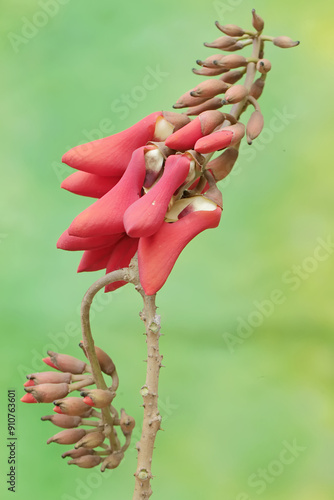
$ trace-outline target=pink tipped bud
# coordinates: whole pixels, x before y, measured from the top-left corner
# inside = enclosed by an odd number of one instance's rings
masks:
[[[47,440],[47,444],[49,444],[53,442],[60,444],[74,444],[86,434],[86,430],[82,429],[66,429],[56,434]]]
[[[227,71],[223,68],[221,68],[216,66],[211,68],[203,67],[200,69],[194,68],[192,69],[193,73],[198,75],[205,76],[216,76],[221,75],[221,74],[226,72]]]
[[[253,15],[252,23],[253,27],[259,32],[263,32],[262,31],[264,28],[264,22],[262,18],[256,14],[256,13],[255,9],[252,9],[252,17]]]
[[[237,70],[233,71],[229,71],[224,74],[219,79],[229,84],[234,84],[238,81],[243,77],[245,73],[244,70]]]
[[[28,394],[28,393],[24,395],[20,400],[21,402],[28,403],[38,403],[38,401],[34,398],[32,394]]]
[[[83,374],[86,370],[86,363],[70,355],[57,353],[52,351],[48,351],[50,358],[46,358],[51,360],[52,365],[50,365],[63,372],[69,372],[73,374]]]
[[[248,90],[245,86],[241,85],[236,85],[231,87],[226,91],[224,100],[223,101],[224,104],[232,104],[237,103],[243,100],[248,94]]]
[[[265,59],[260,59],[257,63],[256,67],[259,72],[263,74],[265,74],[269,72],[271,68],[271,64],[269,60]]]
[[[88,391],[83,391],[79,394],[84,397],[83,402],[89,406],[93,406],[97,408],[103,408],[109,406],[113,399],[115,394],[108,390],[97,389],[93,389]]]
[[[95,451],[91,449],[84,448],[80,448],[78,449],[72,449],[65,452],[61,455],[63,459],[64,458],[69,457],[74,458],[78,458],[85,455],[94,455],[95,453]]]
[[[120,426],[125,437],[126,436],[130,434],[131,434],[135,426],[135,419],[126,413],[124,409],[121,409],[121,413]]]
[[[64,373],[47,371],[45,372],[38,372],[27,375],[27,378],[34,383],[29,385],[37,385],[47,383],[70,383],[71,381],[71,373]]]
[[[229,36],[222,36],[215,40],[211,43],[205,43],[203,44],[207,47],[214,48],[225,49],[234,44],[237,42],[237,39]]]
[[[243,136],[245,132],[245,128],[242,123],[238,122],[238,123],[224,128],[200,139],[195,145],[195,150],[200,153],[203,154],[209,153],[223,149],[229,146],[232,146],[239,142]]]
[[[238,150],[232,147],[229,147],[219,156],[210,162],[206,165],[206,169],[210,170],[214,177],[217,182],[225,178],[229,174],[233,167],[238,157]]]
[[[300,41],[294,41],[290,38],[286,36],[278,36],[280,37],[275,37],[273,40],[274,45],[275,45],[281,48],[290,48],[299,45]]]
[[[223,106],[222,102],[222,98],[215,97],[213,98],[208,100],[202,104],[195,106],[190,107],[185,113],[189,116],[195,116],[200,114],[208,110],[215,110],[220,108]]]
[[[88,433],[78,441],[75,445],[75,449],[82,448],[80,447],[89,448],[94,448],[99,446],[103,443],[105,439],[105,435],[101,432],[96,431]]]
[[[26,392],[32,394],[35,399],[40,403],[48,403],[52,402],[56,399],[65,397],[68,394],[69,388],[68,384],[64,383],[55,384],[48,383],[30,387],[25,387]]]
[[[215,61],[218,66],[228,70],[231,69],[236,68],[247,65],[247,59],[243,56],[236,54],[229,54],[231,55],[222,56],[219,60]]]
[[[237,36],[241,36],[245,33],[243,29],[240,27],[234,24],[220,25],[218,21],[216,21],[216,27],[221,31],[227,35],[232,37]]]
[[[255,110],[251,115],[249,120],[247,124],[246,131],[247,140],[248,144],[251,144],[254,139],[258,137],[262,130],[264,125],[264,119],[262,114],[259,110]]]
[[[56,365],[52,363],[51,358],[49,357],[45,358],[44,358],[41,360],[49,366],[53,368],[58,369]]]
[[[261,77],[254,81],[254,82],[251,87],[249,94],[251,96],[255,98],[255,99],[259,99],[263,91],[265,83],[265,82]]]
[[[120,451],[113,453],[104,459],[104,460],[101,466],[101,472],[104,472],[106,468],[107,469],[114,469],[118,467],[122,460],[124,456],[124,452]]]
[[[34,380],[29,380],[23,384],[25,386],[23,387],[28,387],[35,386],[35,384]]]
[[[97,455],[85,455],[71,460],[69,460],[68,464],[73,464],[78,466],[81,468],[92,468],[100,464],[103,458]]]
[[[47,415],[41,418],[42,421],[49,421],[53,423],[55,425],[62,428],[68,428],[66,429],[74,428],[78,427],[81,423],[81,417],[64,415],[58,415]]]
[[[59,399],[53,402],[57,406],[54,409],[55,412],[72,416],[83,416],[87,411],[92,409],[83,402],[81,398],[75,397],[68,397],[64,399]]]
[[[230,87],[227,83],[220,80],[211,79],[202,82],[190,92],[190,95],[194,97],[202,97],[211,98],[221,93],[223,93]]]

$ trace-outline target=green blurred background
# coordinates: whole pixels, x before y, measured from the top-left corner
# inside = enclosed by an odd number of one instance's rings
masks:
[[[160,342],[166,368],[161,372],[160,403],[164,431],[158,434],[153,466],[153,498],[185,500],[253,500],[259,497],[274,500],[330,500],[334,498],[333,461],[333,381],[333,267],[333,167],[329,155],[333,139],[330,127],[330,83],[333,79],[333,67],[329,67],[333,44],[332,22],[334,7],[329,2],[251,1],[247,0],[143,2],[8,0],[2,4],[1,91],[2,182],[0,235],[2,349],[1,498],[11,498],[4,479],[8,471],[6,444],[7,389],[15,387],[19,401],[24,374],[44,369],[38,360],[51,348],[79,356],[79,304],[86,289],[100,273],[76,275],[79,254],[56,251],[56,240],[76,214],[91,202],[59,190],[59,183],[72,169],[60,165],[61,155],[72,146],[124,129],[154,110],[170,109],[177,98],[200,80],[190,72],[196,61],[213,53],[201,44],[219,37],[213,21],[251,27],[251,7],[255,7],[266,22],[265,34],[290,36],[303,42],[297,49],[284,50],[268,45],[266,55],[273,65],[261,103],[267,128],[251,148],[245,145],[232,175],[223,182],[224,210],[220,228],[200,235],[182,254],[157,300],[165,335]],[[70,467],[60,458],[60,445],[46,445],[47,438],[60,430],[39,418],[51,411],[51,405],[17,405],[17,500],[40,498],[52,500],[132,499],[136,453],[132,446],[119,470],[107,473]],[[142,301],[129,285],[113,295],[100,295],[93,307],[93,328],[97,344],[109,351],[117,365],[121,384],[116,404],[135,416],[139,432],[142,415],[140,389],[145,380],[145,342],[138,314]],[[145,87],[145,76],[152,71],[161,71],[150,89]],[[130,96],[130,104],[119,106],[124,94]],[[284,450],[297,444],[294,454]],[[72,337],[65,333],[71,327]]]

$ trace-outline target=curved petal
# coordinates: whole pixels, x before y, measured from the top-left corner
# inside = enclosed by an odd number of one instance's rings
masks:
[[[78,273],[83,272],[91,272],[100,270],[106,268],[111,254],[115,246],[116,245],[111,245],[113,246],[83,251],[84,252],[77,270]]]
[[[99,198],[106,194],[110,190],[117,184],[120,179],[120,176],[116,177],[105,177],[97,175],[79,171],[72,174],[64,180],[61,184],[61,188],[69,191],[75,194],[88,197]]]
[[[57,243],[57,248],[69,251],[78,251],[94,249],[109,246],[109,247],[116,243],[124,235],[122,233],[111,235],[95,237],[91,237],[83,238],[69,235],[68,230],[66,230],[60,237]]]
[[[125,235],[115,246],[110,256],[107,266],[106,273],[112,272],[112,271],[128,267],[132,258],[135,254],[138,248],[139,239],[135,238],[131,238]],[[127,281],[118,281],[106,286],[105,288],[105,292],[110,292],[115,290],[127,284]]]

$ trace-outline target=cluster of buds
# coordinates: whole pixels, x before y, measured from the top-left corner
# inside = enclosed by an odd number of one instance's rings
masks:
[[[23,385],[26,393],[20,400],[26,403],[53,403],[55,414],[42,417],[41,421],[49,421],[58,427],[64,429],[48,439],[46,444],[55,443],[66,445],[74,445],[74,448],[63,453],[62,458],[70,457],[68,464],[74,464],[82,468],[91,468],[101,464],[101,470],[116,468],[124,457],[124,453],[129,446],[133,429],[135,425],[135,420],[122,409],[120,415],[111,403],[115,397],[119,381],[115,366],[111,358],[99,347],[95,346],[95,353],[102,372],[112,378],[112,385],[103,389],[99,388],[88,388],[95,384],[91,366],[86,362],[69,355],[48,351],[48,356],[42,360],[49,366],[59,371],[46,371],[27,375],[27,382]],[[124,446],[121,446],[115,426],[119,426],[125,438]],[[79,391],[81,397],[68,396],[75,391]],[[80,346],[86,354],[82,341]]]
[[[292,47],[298,44],[287,37],[269,37],[262,34],[265,22],[252,10],[253,31],[246,31],[235,25],[215,25],[224,35],[205,46],[229,52],[226,56],[221,52],[197,62],[201,69],[193,69],[195,74],[210,77],[180,97],[173,107],[177,109],[188,108],[184,113],[154,112],[123,132],[73,148],[64,155],[61,161],[78,170],[63,181],[62,187],[72,193],[99,199],[75,218],[58,242],[58,248],[84,252],[77,272],[106,269],[107,273],[126,267],[137,252],[140,282],[147,295],[153,295],[163,286],[182,250],[198,234],[204,230],[218,226],[222,210],[222,196],[215,184],[228,175],[237,159],[240,143],[245,133],[249,144],[261,134],[264,121],[258,102],[264,87],[266,76],[272,65],[264,56],[264,44],[269,41],[282,48]],[[245,127],[238,117],[250,104],[255,108]],[[251,58],[233,53],[252,44],[253,50]],[[105,291],[112,291],[126,284],[124,280],[107,285]],[[232,104],[232,109],[228,114],[218,109]],[[224,150],[219,156],[212,158],[215,153]],[[237,83],[246,75],[244,84]]]

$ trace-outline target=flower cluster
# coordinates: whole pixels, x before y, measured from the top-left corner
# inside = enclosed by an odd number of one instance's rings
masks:
[[[112,359],[101,349],[95,346],[95,351],[101,370],[112,378],[112,384],[110,388],[102,389],[87,389],[87,387],[94,384],[91,367],[85,362],[72,356],[48,351],[48,357],[43,359],[46,364],[59,371],[40,372],[27,375],[27,381],[24,385],[26,393],[20,400],[26,403],[49,403],[53,402],[55,414],[42,417],[41,421],[49,421],[58,427],[65,429],[52,436],[47,440],[47,444],[54,443],[69,445],[74,445],[74,449],[69,450],[62,454],[62,458],[71,457],[69,464],[75,464],[82,468],[91,468],[101,464],[101,470],[118,467],[130,442],[132,432],[136,422],[122,408],[120,418],[117,411],[111,404],[116,395],[116,391],[118,387],[118,375]],[[121,446],[114,426],[120,426],[125,439],[125,444]],[[68,396],[75,391],[80,391],[81,398]],[[85,351],[84,346],[80,342],[80,346]],[[104,442],[109,440],[109,445]],[[96,409],[102,409],[99,413]]]

